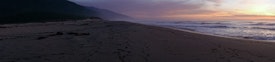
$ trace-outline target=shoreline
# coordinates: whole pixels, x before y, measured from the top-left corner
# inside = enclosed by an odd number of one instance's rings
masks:
[[[206,33],[195,31],[191,29],[184,28],[182,29],[183,28],[170,27],[164,26],[152,25],[148,24],[144,24],[145,25],[152,26],[161,27],[169,29],[182,31],[187,32],[198,34],[206,35],[219,37],[228,38],[235,39],[244,40],[253,41],[266,42],[275,42],[275,40],[260,40],[249,38],[242,37],[238,37],[234,36],[236,37],[232,36],[227,36],[215,34]],[[144,23],[137,23],[139,24],[143,24]]]
[[[254,25],[254,23],[259,23],[261,22],[256,22],[252,23],[246,22],[239,23],[239,24],[235,22],[219,22],[221,21],[209,22],[206,21],[202,22],[203,21],[195,22],[197,21],[191,22],[186,21],[178,22],[160,22],[154,21],[156,22],[141,22],[139,23],[150,25],[158,26],[162,27],[166,27],[170,28],[171,27],[173,28],[187,30],[199,32],[204,34],[208,34],[217,36],[221,36],[237,38],[248,39],[252,40],[269,41],[275,41],[274,36],[271,34],[274,34],[274,30],[271,29],[273,28],[266,26],[268,25]],[[245,26],[238,26],[240,25],[244,24],[243,25]],[[232,26],[235,25],[236,23],[236,26]],[[224,24],[226,25],[221,25]]]
[[[199,32],[195,31],[182,29],[170,27],[163,27],[166,28],[176,30],[187,32],[198,34],[205,35],[213,36],[226,38],[237,39],[242,40],[253,41],[266,42],[275,42],[275,40],[260,40],[252,39],[241,37],[240,38],[232,36],[226,36],[215,34],[211,34]],[[153,26],[153,25],[152,24],[152,26]],[[161,26],[160,25],[160,27],[161,27]]]

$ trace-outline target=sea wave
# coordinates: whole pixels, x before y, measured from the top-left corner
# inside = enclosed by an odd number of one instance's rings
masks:
[[[275,22],[267,22],[249,21],[208,21],[181,21],[183,22],[178,21],[176,22],[161,22],[155,23],[155,25],[171,27],[181,29],[195,31],[210,34],[226,36],[235,37],[239,37],[247,39],[264,40],[275,40]]]

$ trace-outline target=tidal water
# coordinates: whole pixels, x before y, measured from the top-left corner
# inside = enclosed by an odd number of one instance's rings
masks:
[[[170,27],[178,29],[189,30],[198,32],[203,33],[216,35],[225,36],[241,38],[249,39],[260,40],[275,40],[275,21],[161,21],[163,22],[157,21],[159,22],[150,22],[146,24],[151,24],[159,26],[168,27]]]

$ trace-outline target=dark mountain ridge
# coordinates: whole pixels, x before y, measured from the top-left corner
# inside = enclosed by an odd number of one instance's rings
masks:
[[[78,4],[65,0],[6,0],[8,1],[4,1],[0,2],[0,24],[11,23],[17,23],[36,22],[46,22],[55,20],[72,19],[82,19],[90,17],[96,17],[109,18],[113,18],[108,16],[120,16],[120,15],[116,13],[112,13],[113,12],[106,10],[105,12],[107,13],[100,13],[105,11],[100,11],[101,9],[94,8],[92,9],[78,5]],[[113,15],[108,14],[110,13]]]
[[[7,1],[1,2],[1,9],[4,9],[2,10],[1,11],[2,14],[4,11],[4,15],[13,15],[19,13],[36,12],[48,12],[59,13],[63,13],[77,15],[89,15],[88,13],[92,11],[88,10],[87,9],[72,2],[65,0],[9,0],[11,1]]]
[[[1,7],[0,14],[0,22],[3,23],[12,23],[31,22],[39,22],[52,20],[61,19],[75,19],[88,17],[97,15],[96,12],[95,12],[84,7],[78,5],[72,2],[65,0],[10,0],[6,1],[0,2],[0,9]]]
[[[95,11],[99,17],[101,17],[105,19],[114,20],[126,20],[133,19],[133,18],[126,15],[120,14],[117,13],[109,10],[96,8],[94,7],[88,7],[89,9]]]

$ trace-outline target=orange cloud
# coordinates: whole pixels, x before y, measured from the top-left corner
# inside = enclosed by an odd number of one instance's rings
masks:
[[[169,14],[157,17],[154,18],[167,19],[182,20],[275,20],[275,16],[265,15],[248,15],[235,13],[229,12],[216,11],[216,12],[215,11],[206,13],[188,14]]]
[[[274,16],[275,18],[275,16],[261,15],[233,15],[231,16],[225,16],[224,19],[229,20],[264,20],[268,21],[275,20]]]

